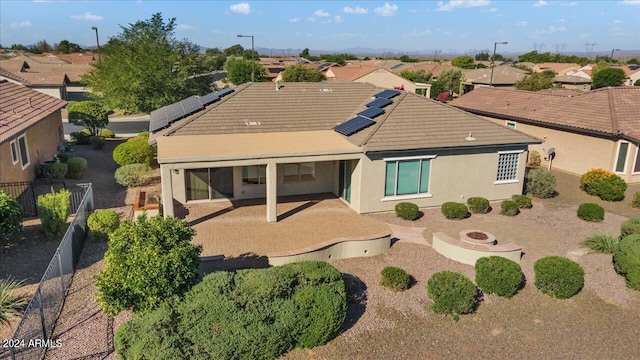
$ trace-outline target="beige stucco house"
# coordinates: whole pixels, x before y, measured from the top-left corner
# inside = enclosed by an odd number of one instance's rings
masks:
[[[0,80],[0,183],[28,181],[35,179],[38,164],[53,159],[58,150],[58,146],[63,137],[63,130],[60,110],[66,105],[65,101],[41,93],[26,87],[15,84],[5,80]]]
[[[372,84],[377,87],[385,88],[389,89],[400,88],[408,92],[415,94],[417,89],[425,90],[425,96],[429,97],[431,85],[429,84],[416,83],[397,75],[386,69],[377,66],[359,65],[349,65],[342,67],[333,67],[327,70],[326,74],[327,80],[338,80]]]
[[[582,94],[560,95],[549,92],[533,92],[492,88],[479,88],[453,101],[450,105],[484,117],[499,124],[545,140],[543,144],[532,144],[529,150],[536,150],[544,157],[543,164],[548,165],[546,155],[552,147],[556,154],[552,162],[552,167],[581,176],[592,168],[602,168],[616,173],[629,183],[640,183],[640,87],[616,87],[600,89]]]
[[[266,198],[268,222],[276,221],[277,196],[332,192],[358,213],[390,211],[401,201],[410,201],[421,207],[436,207],[447,201],[466,201],[467,197],[482,196],[492,200],[505,199],[522,192],[528,146],[540,140],[438,102],[410,93],[377,88],[369,84],[329,81],[318,83],[286,83],[278,88],[270,83],[246,84],[195,113],[175,122],[163,122],[162,110],[152,114],[150,143],[157,144],[162,184],[163,209],[165,216],[174,214],[174,203],[185,204],[230,199]]]

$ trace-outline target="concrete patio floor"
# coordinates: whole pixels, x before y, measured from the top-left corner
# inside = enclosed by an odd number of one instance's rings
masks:
[[[299,249],[328,240],[348,236],[360,236],[374,234],[389,230],[389,226],[368,216],[359,215],[345,205],[342,201],[331,194],[279,197],[277,207],[278,223],[267,223],[265,199],[214,202],[188,205],[176,207],[176,216],[188,221],[197,232],[192,243],[204,245],[201,256],[211,256],[224,255],[225,257],[260,256],[273,252]]]

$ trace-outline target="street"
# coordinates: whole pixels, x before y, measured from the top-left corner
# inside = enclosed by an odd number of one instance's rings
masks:
[[[123,137],[134,136],[138,133],[144,131],[148,131],[149,127],[149,115],[140,115],[136,116],[111,118],[106,128],[114,132],[119,137]],[[72,132],[80,131],[85,127],[70,124],[66,118],[63,118],[63,126],[65,135],[68,135]]]

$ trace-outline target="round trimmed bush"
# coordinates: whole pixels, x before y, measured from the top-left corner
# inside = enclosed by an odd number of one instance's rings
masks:
[[[105,143],[105,138],[101,136],[91,136],[90,141],[92,148],[96,149],[97,150],[101,150],[104,146],[106,142]]]
[[[490,207],[490,203],[488,199],[481,197],[472,197],[467,199],[468,210],[469,209],[471,213],[477,213],[484,214],[489,212]]]
[[[87,167],[87,162],[85,158],[79,157],[72,157],[67,160],[66,165],[67,163],[68,169],[67,176],[74,179],[81,179],[84,175],[84,173]]]
[[[529,154],[527,164],[528,167],[532,167],[534,168],[540,166],[541,162],[541,158],[540,153],[535,150],[533,150],[529,152]]]
[[[475,268],[475,280],[478,286],[484,293],[493,294],[500,296],[509,298],[515,295],[523,283],[525,278],[520,265],[513,261],[499,256],[481,257],[476,261]]]
[[[115,231],[120,225],[120,220],[118,214],[113,210],[97,210],[90,215],[87,220],[87,224],[91,235],[94,239],[99,240],[108,240],[109,235]]]
[[[515,216],[519,214],[520,213],[518,203],[512,200],[506,200],[501,203],[501,214],[504,215],[511,216]]]
[[[74,154],[73,152],[64,152],[57,155],[57,156],[60,161],[66,163],[68,159],[69,159],[76,156]]]
[[[525,186],[526,190],[526,193],[529,193],[533,196],[539,198],[550,198],[555,196],[556,192],[555,188],[556,182],[555,176],[551,173],[545,170],[541,169],[532,169],[527,173]]]
[[[21,228],[21,208],[17,201],[10,195],[0,189],[0,239],[5,239],[17,233]]]
[[[619,201],[623,199],[627,188],[627,184],[623,179],[611,172],[601,169],[592,169],[583,175],[580,180],[580,187],[587,193],[591,195],[597,196],[606,201]]]
[[[140,186],[146,184],[149,180],[151,176],[152,172],[150,167],[146,164],[130,164],[119,167],[116,171],[114,175],[117,182],[122,185],[127,187],[131,187]]]
[[[442,205],[441,210],[444,216],[448,219],[462,219],[468,216],[469,211],[466,204],[454,202],[446,202]]]
[[[54,163],[50,163],[46,164],[44,169],[45,175],[46,177],[50,177],[56,179],[62,179],[67,175],[68,171],[68,166],[66,163],[60,162],[56,162]]]
[[[113,152],[113,158],[116,163],[121,166],[132,164],[144,164],[151,165],[155,155],[155,147],[149,145],[146,140],[137,140],[135,141],[128,141],[121,144],[116,147]]]
[[[395,291],[400,291],[408,289],[410,284],[410,275],[404,270],[400,268],[396,267],[388,266],[383,269],[381,273],[382,278],[381,281],[381,285],[386,287]]]
[[[532,199],[524,195],[514,195],[513,194],[512,199],[517,204],[519,209],[527,209],[532,208]]]
[[[580,183],[580,188],[590,195],[598,196],[598,192],[597,187],[599,183],[610,177],[615,176],[615,174],[606,170],[597,168],[599,169],[592,169],[587,172],[581,176]]]
[[[71,132],[70,135],[71,139],[75,142],[76,145],[88,145],[90,142],[91,133],[83,130],[84,131],[76,132]]]
[[[584,203],[579,206],[577,211],[577,215],[580,219],[591,222],[599,222],[604,219],[605,211],[603,207],[597,204],[593,203]]]
[[[634,194],[632,201],[632,207],[636,208],[640,208],[640,191]]]
[[[628,287],[635,290],[640,290],[640,234],[633,234],[623,238],[619,243],[617,249],[615,250],[613,259],[616,272],[626,277]]]
[[[405,220],[410,220],[412,221],[418,218],[419,214],[419,209],[417,205],[412,203],[406,202],[401,202],[396,204],[394,208],[395,210],[396,216]]]
[[[473,312],[476,308],[478,303],[478,290],[471,280],[459,273],[445,270],[432,275],[427,284],[427,294],[430,300],[430,307],[436,313],[453,315],[455,321],[459,315]]]
[[[640,234],[640,217],[636,217],[638,218],[631,218],[624,221],[621,225],[621,237],[625,237],[629,235],[636,234]]]
[[[113,138],[115,137],[115,133],[112,131],[108,129],[102,129],[98,135],[104,138]]]
[[[561,299],[570,298],[579,292],[582,288],[584,284],[584,271],[578,263],[567,258],[556,256],[549,256],[537,260],[534,264],[535,280],[535,284],[538,289],[549,296]]]

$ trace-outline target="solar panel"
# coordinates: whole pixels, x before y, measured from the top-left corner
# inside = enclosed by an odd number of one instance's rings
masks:
[[[400,92],[395,90],[384,90],[374,95],[375,98],[381,98],[390,99],[400,94]]]
[[[384,98],[378,98],[366,104],[367,107],[371,107],[382,108],[392,103],[392,101],[388,99]]]
[[[373,119],[374,118],[384,113],[385,111],[379,108],[375,107],[370,107],[362,111],[357,114],[358,115]]]
[[[357,116],[333,128],[337,132],[345,136],[349,136],[370,126],[376,123],[367,117]]]
[[[196,112],[204,109],[197,96],[191,96],[191,97],[184,99],[178,103],[182,106],[183,112],[185,116]]]
[[[151,112],[150,117],[149,130],[150,132],[154,132],[167,126],[168,124],[166,113],[165,114],[164,108],[160,108]]]
[[[396,64],[389,68],[391,69],[395,69],[403,65],[403,63],[400,63]]]
[[[328,66],[332,64],[331,62],[326,62],[322,64],[317,67],[317,69],[321,69]]]
[[[230,87],[228,87],[226,88],[221,90],[215,93],[219,98],[223,97],[229,94],[234,91],[234,89]]]
[[[214,102],[219,100],[219,97],[213,92],[198,98],[198,100],[202,106],[206,106]]]

